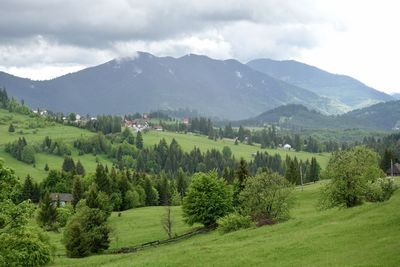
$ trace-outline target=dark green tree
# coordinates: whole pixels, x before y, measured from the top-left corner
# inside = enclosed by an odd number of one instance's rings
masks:
[[[223,180],[218,178],[216,172],[212,172],[210,173],[198,173],[194,174],[186,196],[184,198],[182,207],[185,220],[188,224],[192,225],[195,223],[200,223],[206,226],[213,226],[217,220],[232,211],[232,197],[231,193],[225,185]]]
[[[44,169],[46,172],[50,170],[49,169],[48,163],[46,163]]]
[[[62,170],[66,172],[75,172],[76,170],[75,164],[73,159],[71,158],[73,157],[68,156],[67,155],[64,159],[62,166]]]
[[[146,177],[145,180],[144,184],[144,188],[146,196],[145,201],[146,206],[153,206],[158,204],[158,198],[159,198],[157,190],[153,187],[152,183],[149,177]]]
[[[13,133],[11,132],[15,132],[15,128],[12,123],[9,125],[8,132]]]
[[[393,163],[394,165],[395,161],[395,156],[394,152],[390,149],[385,149],[385,150],[382,157],[380,164],[380,168],[385,172],[391,168],[391,164]]]
[[[78,202],[84,197],[84,188],[82,182],[80,178],[80,176],[75,176],[74,178],[72,191],[73,199],[72,204],[74,208]]]
[[[78,158],[78,160],[76,166],[76,174],[83,176],[85,175],[85,169],[83,165],[82,164]]]
[[[40,202],[39,206],[39,210],[37,218],[39,225],[43,228],[47,230],[55,230],[56,228],[57,214],[57,210],[56,206],[52,203],[52,200],[49,193],[47,192],[46,192]]]
[[[234,183],[233,203],[234,206],[238,206],[239,204],[239,197],[240,193],[244,188],[246,180],[249,175],[248,169],[247,168],[247,164],[246,162],[242,157],[239,163],[239,166],[236,172]]]
[[[136,141],[136,148],[139,149],[143,149],[143,139],[141,131],[139,131],[137,132]]]

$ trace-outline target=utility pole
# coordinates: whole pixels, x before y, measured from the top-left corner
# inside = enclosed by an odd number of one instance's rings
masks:
[[[300,170],[301,184],[301,189],[303,192],[303,179],[302,170],[302,166],[300,163]]]
[[[391,158],[391,176],[393,179],[393,161]]]

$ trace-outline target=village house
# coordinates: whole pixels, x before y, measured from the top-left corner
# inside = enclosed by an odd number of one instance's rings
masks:
[[[395,176],[400,176],[400,164],[398,163],[394,163],[396,164],[393,164],[392,168],[389,168],[386,172],[386,173],[388,176],[392,176],[392,173],[394,177]],[[393,170],[393,173],[392,172]]]
[[[53,204],[53,205],[57,205],[58,202],[61,205],[59,206],[64,206],[68,204],[71,204],[73,200],[73,198],[72,194],[68,193],[51,193],[50,196],[51,200]]]
[[[283,145],[283,148],[286,150],[291,150],[291,148],[292,148],[290,144],[287,144]]]
[[[157,131],[163,131],[163,127],[160,125],[154,125],[152,128]]]

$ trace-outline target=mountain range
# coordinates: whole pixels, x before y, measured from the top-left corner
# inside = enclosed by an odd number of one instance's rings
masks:
[[[268,124],[272,124],[287,128],[296,129],[351,129],[355,128],[373,130],[400,130],[400,100],[381,103],[376,104],[365,108],[354,110],[345,114],[339,115],[324,115],[314,110],[311,110],[302,105],[294,104],[285,105],[265,112],[255,117],[245,120],[237,121],[233,123],[236,126],[240,125],[249,126],[262,126]]]
[[[284,79],[259,68],[259,60],[243,64],[236,60],[217,60],[204,56],[192,54],[177,58],[169,57],[157,57],[148,53],[138,52],[135,57],[115,59],[100,65],[88,68],[50,80],[35,81],[0,72],[0,87],[5,87],[11,96],[21,99],[32,108],[44,108],[59,112],[76,112],[82,114],[125,114],[137,112],[146,112],[151,110],[189,108],[207,116],[235,120],[248,118],[282,105],[291,104],[300,104],[324,114],[340,114],[356,107],[392,99],[394,98],[376,90],[362,85],[362,83],[348,77],[358,87],[332,82],[332,86],[338,85],[337,91],[351,91],[361,96],[350,101],[324,93],[326,88],[311,88],[304,83],[297,82],[294,78]],[[317,76],[320,81],[326,76]],[[311,67],[304,64],[304,69]],[[333,77],[326,80],[335,81]],[[283,73],[284,67],[278,72]],[[338,75],[338,81],[343,79]]]
[[[381,102],[390,101],[395,99],[394,97],[367,86],[361,82],[351,77],[344,75],[333,74],[312,66],[292,60],[279,61],[268,59],[255,59],[246,64],[254,69],[269,75],[275,78],[300,87],[337,101],[344,112],[369,106]]]

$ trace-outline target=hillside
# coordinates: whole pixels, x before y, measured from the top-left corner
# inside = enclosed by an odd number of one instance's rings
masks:
[[[266,124],[273,124],[292,129],[351,129],[356,128],[374,130],[395,130],[400,128],[400,101],[388,101],[390,102],[380,103],[365,108],[352,111],[342,115],[332,116],[328,116],[307,108],[305,106],[292,104],[279,107],[265,112],[253,118],[235,122],[234,125],[259,126]]]
[[[291,60],[277,61],[269,59],[255,59],[246,64],[254,69],[269,75],[275,78],[311,91],[323,96],[328,97],[342,104],[338,108],[345,112],[351,110],[366,107],[381,102],[394,100],[394,97],[374,89],[351,77],[344,75],[333,74],[312,66],[299,62]]]
[[[137,57],[112,60],[106,63],[47,81],[33,81],[16,77],[5,73],[0,73],[0,87],[6,87],[10,95],[23,100],[33,108],[39,107],[62,112],[77,112],[81,114],[125,114],[137,112],[147,112],[151,110],[188,108],[196,110],[208,116],[230,119],[244,119],[284,104],[293,103],[302,104],[326,114],[336,114],[340,112],[335,102],[320,96],[310,91],[287,83],[257,71],[235,60],[215,60],[208,57],[190,54],[179,58],[165,57],[157,57],[147,53],[138,53]]]
[[[63,256],[56,257],[53,266],[125,266],[133,264],[137,266],[260,266],[267,264],[273,266],[396,266],[400,260],[400,255],[397,251],[400,234],[398,223],[400,219],[400,213],[395,211],[400,204],[400,190],[396,192],[389,201],[382,203],[369,203],[349,209],[333,209],[325,211],[316,211],[316,205],[322,181],[316,184],[305,186],[304,191],[299,188],[295,191],[296,203],[289,221],[272,226],[265,226],[260,228],[243,230],[224,235],[214,232],[197,236],[190,239],[171,244],[153,248],[136,253],[128,254],[94,256],[82,259],[70,259]],[[111,225],[119,234],[121,229],[125,229],[129,234],[120,245],[135,244],[140,240],[150,241],[154,239],[163,238],[161,231],[161,225],[157,226],[163,213],[159,207],[150,207],[125,211],[120,218],[114,213],[111,220]],[[131,231],[135,225],[128,226],[127,218],[137,218],[133,223],[140,225],[140,231]],[[180,212],[175,208],[178,231],[183,231],[183,226],[179,218]],[[55,244],[60,244],[61,234],[57,234],[51,238]],[[154,231],[159,231],[158,236]],[[62,253],[62,249],[57,252]]]
[[[94,172],[97,164],[96,160],[104,164],[112,166],[112,160],[104,154],[97,154],[96,156],[92,154],[79,155],[79,151],[73,147],[73,141],[81,137],[96,135],[95,133],[79,128],[46,121],[41,119],[19,114],[9,112],[0,108],[0,158],[4,160],[6,165],[13,168],[18,176],[23,178],[29,173],[36,181],[41,181],[48,173],[44,169],[46,162],[51,169],[59,169],[63,162],[64,157],[41,152],[35,154],[36,161],[35,165],[25,163],[14,158],[10,154],[5,151],[5,145],[16,140],[21,137],[24,137],[28,143],[38,146],[41,144],[46,136],[56,140],[61,140],[67,143],[70,147],[72,152],[72,156],[75,161],[80,160],[88,172]],[[287,155],[305,160],[315,156],[323,169],[325,167],[330,157],[330,153],[324,153],[316,154],[305,152],[288,151],[281,149],[261,149],[258,143],[252,146],[244,144],[234,145],[234,141],[229,139],[214,141],[209,139],[205,136],[167,132],[150,131],[144,134],[144,146],[151,147],[158,143],[163,138],[169,143],[175,138],[185,152],[190,152],[196,145],[203,153],[214,148],[221,151],[225,145],[230,147],[233,154],[238,159],[242,157],[248,160],[252,160],[252,154],[258,151],[266,151],[272,155],[278,153],[283,158]],[[17,130],[13,133],[9,133],[8,129],[11,122]]]

